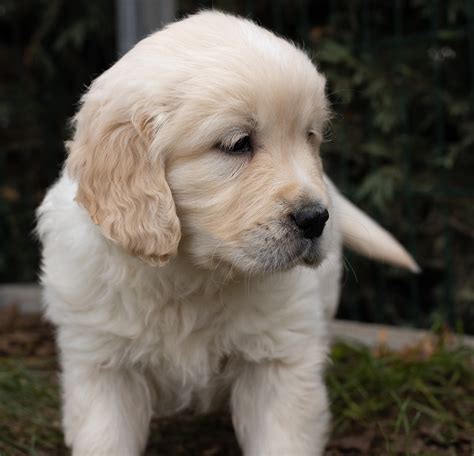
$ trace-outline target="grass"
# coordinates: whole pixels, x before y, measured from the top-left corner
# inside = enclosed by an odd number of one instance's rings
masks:
[[[427,350],[420,346],[401,353],[393,353],[382,350],[374,353],[366,348],[338,344],[332,351],[333,366],[328,370],[327,377],[332,405],[334,436],[358,432],[371,436],[374,440],[382,438],[380,446],[388,454],[460,454],[466,450],[471,456],[474,434],[474,350],[463,347],[448,350],[443,346],[431,347]]]
[[[338,343],[332,350],[332,361],[327,374],[333,417],[333,432],[327,454],[422,455],[473,455],[472,440],[474,433],[474,351],[463,347],[448,350],[441,344],[428,350],[419,347],[400,353],[393,353],[383,350],[372,351],[366,348]],[[51,358],[0,358],[0,456],[33,455],[58,455],[67,454],[60,429],[59,404],[55,360]],[[238,454],[228,418],[194,418],[188,417],[155,424],[147,454],[188,455],[221,455]],[[207,433],[210,438],[196,449],[193,434],[200,435]],[[164,452],[162,439],[177,443],[175,447],[167,446]],[[190,441],[183,446],[182,440]]]
[[[47,454],[59,454],[57,450],[62,450],[62,436],[60,429],[58,388],[55,379],[55,360],[18,359],[0,358],[0,456],[27,455]]]

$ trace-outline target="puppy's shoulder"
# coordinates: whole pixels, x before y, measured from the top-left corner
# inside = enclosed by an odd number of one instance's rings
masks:
[[[61,239],[69,233],[77,232],[77,229],[95,227],[84,210],[79,206],[75,200],[75,196],[77,192],[77,184],[64,171],[60,177],[47,192],[43,201],[37,210],[37,232],[42,243],[46,244],[51,236],[54,236],[56,240]]]

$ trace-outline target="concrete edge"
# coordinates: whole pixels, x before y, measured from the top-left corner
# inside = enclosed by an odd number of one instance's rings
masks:
[[[407,347],[422,343],[433,338],[433,334],[428,331],[403,327],[373,324],[342,320],[333,320],[330,325],[330,330],[333,340],[339,340],[362,344],[370,347],[379,346],[385,346],[390,349],[395,350],[401,350]],[[6,284],[0,285],[0,308],[11,305],[15,305],[21,312],[28,313],[34,313],[41,312],[41,304],[42,300],[41,289],[39,285],[34,283],[28,283],[26,284]],[[455,345],[463,345],[474,348],[474,337],[470,336],[462,336],[452,335],[450,341]]]
[[[429,331],[404,327],[375,324],[371,324],[342,320],[333,320],[330,325],[330,329],[333,339],[362,344],[370,347],[383,346],[397,351],[420,344],[429,343],[435,339],[435,335]],[[466,346],[474,349],[474,337],[470,336],[452,334],[448,336],[448,341],[450,346]]]
[[[37,313],[42,311],[42,298],[41,287],[35,283],[25,283],[23,284],[4,284],[0,285],[0,308],[13,305],[17,307],[19,311],[26,313]]]

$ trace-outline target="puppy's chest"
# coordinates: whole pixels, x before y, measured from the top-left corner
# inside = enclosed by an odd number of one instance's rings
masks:
[[[153,302],[153,311],[146,313],[142,319],[140,335],[129,348],[129,355],[152,369],[160,372],[161,377],[167,376],[168,380],[180,383],[192,383],[203,386],[218,372],[223,358],[227,356],[232,344],[227,340],[227,335],[231,333],[232,320],[227,313],[223,304],[206,301],[198,297],[192,300],[170,301],[166,303]]]
[[[301,304],[294,306],[292,289],[293,281],[280,280],[277,284],[247,284],[228,288],[211,295],[197,291],[178,299],[173,293],[165,293],[169,297],[165,302],[161,297],[165,294],[160,290],[149,289],[149,293],[144,294],[142,287],[136,301],[140,324],[135,338],[127,350],[130,359],[148,367],[153,371],[159,372],[161,381],[177,385],[193,385],[198,388],[205,388],[214,382],[222,373],[223,360],[230,359],[232,366],[246,359],[251,361],[267,360],[288,350],[287,340],[294,340],[300,332],[304,336],[313,312],[301,312]],[[314,309],[312,301],[309,306]]]

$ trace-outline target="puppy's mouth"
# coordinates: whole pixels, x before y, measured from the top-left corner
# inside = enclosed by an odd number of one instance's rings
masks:
[[[309,266],[318,266],[322,261],[325,257],[325,255],[322,251],[319,241],[310,241],[310,245],[308,249],[304,253],[301,258],[303,263]]]
[[[293,227],[285,224],[277,224],[274,226],[266,226],[264,229],[257,232],[252,231],[245,236],[245,240],[239,249],[239,254],[234,258],[233,265],[248,272],[263,273],[282,271],[290,269],[300,264],[316,267],[323,261],[326,256],[323,239],[324,236],[311,240],[302,237],[300,232]]]

